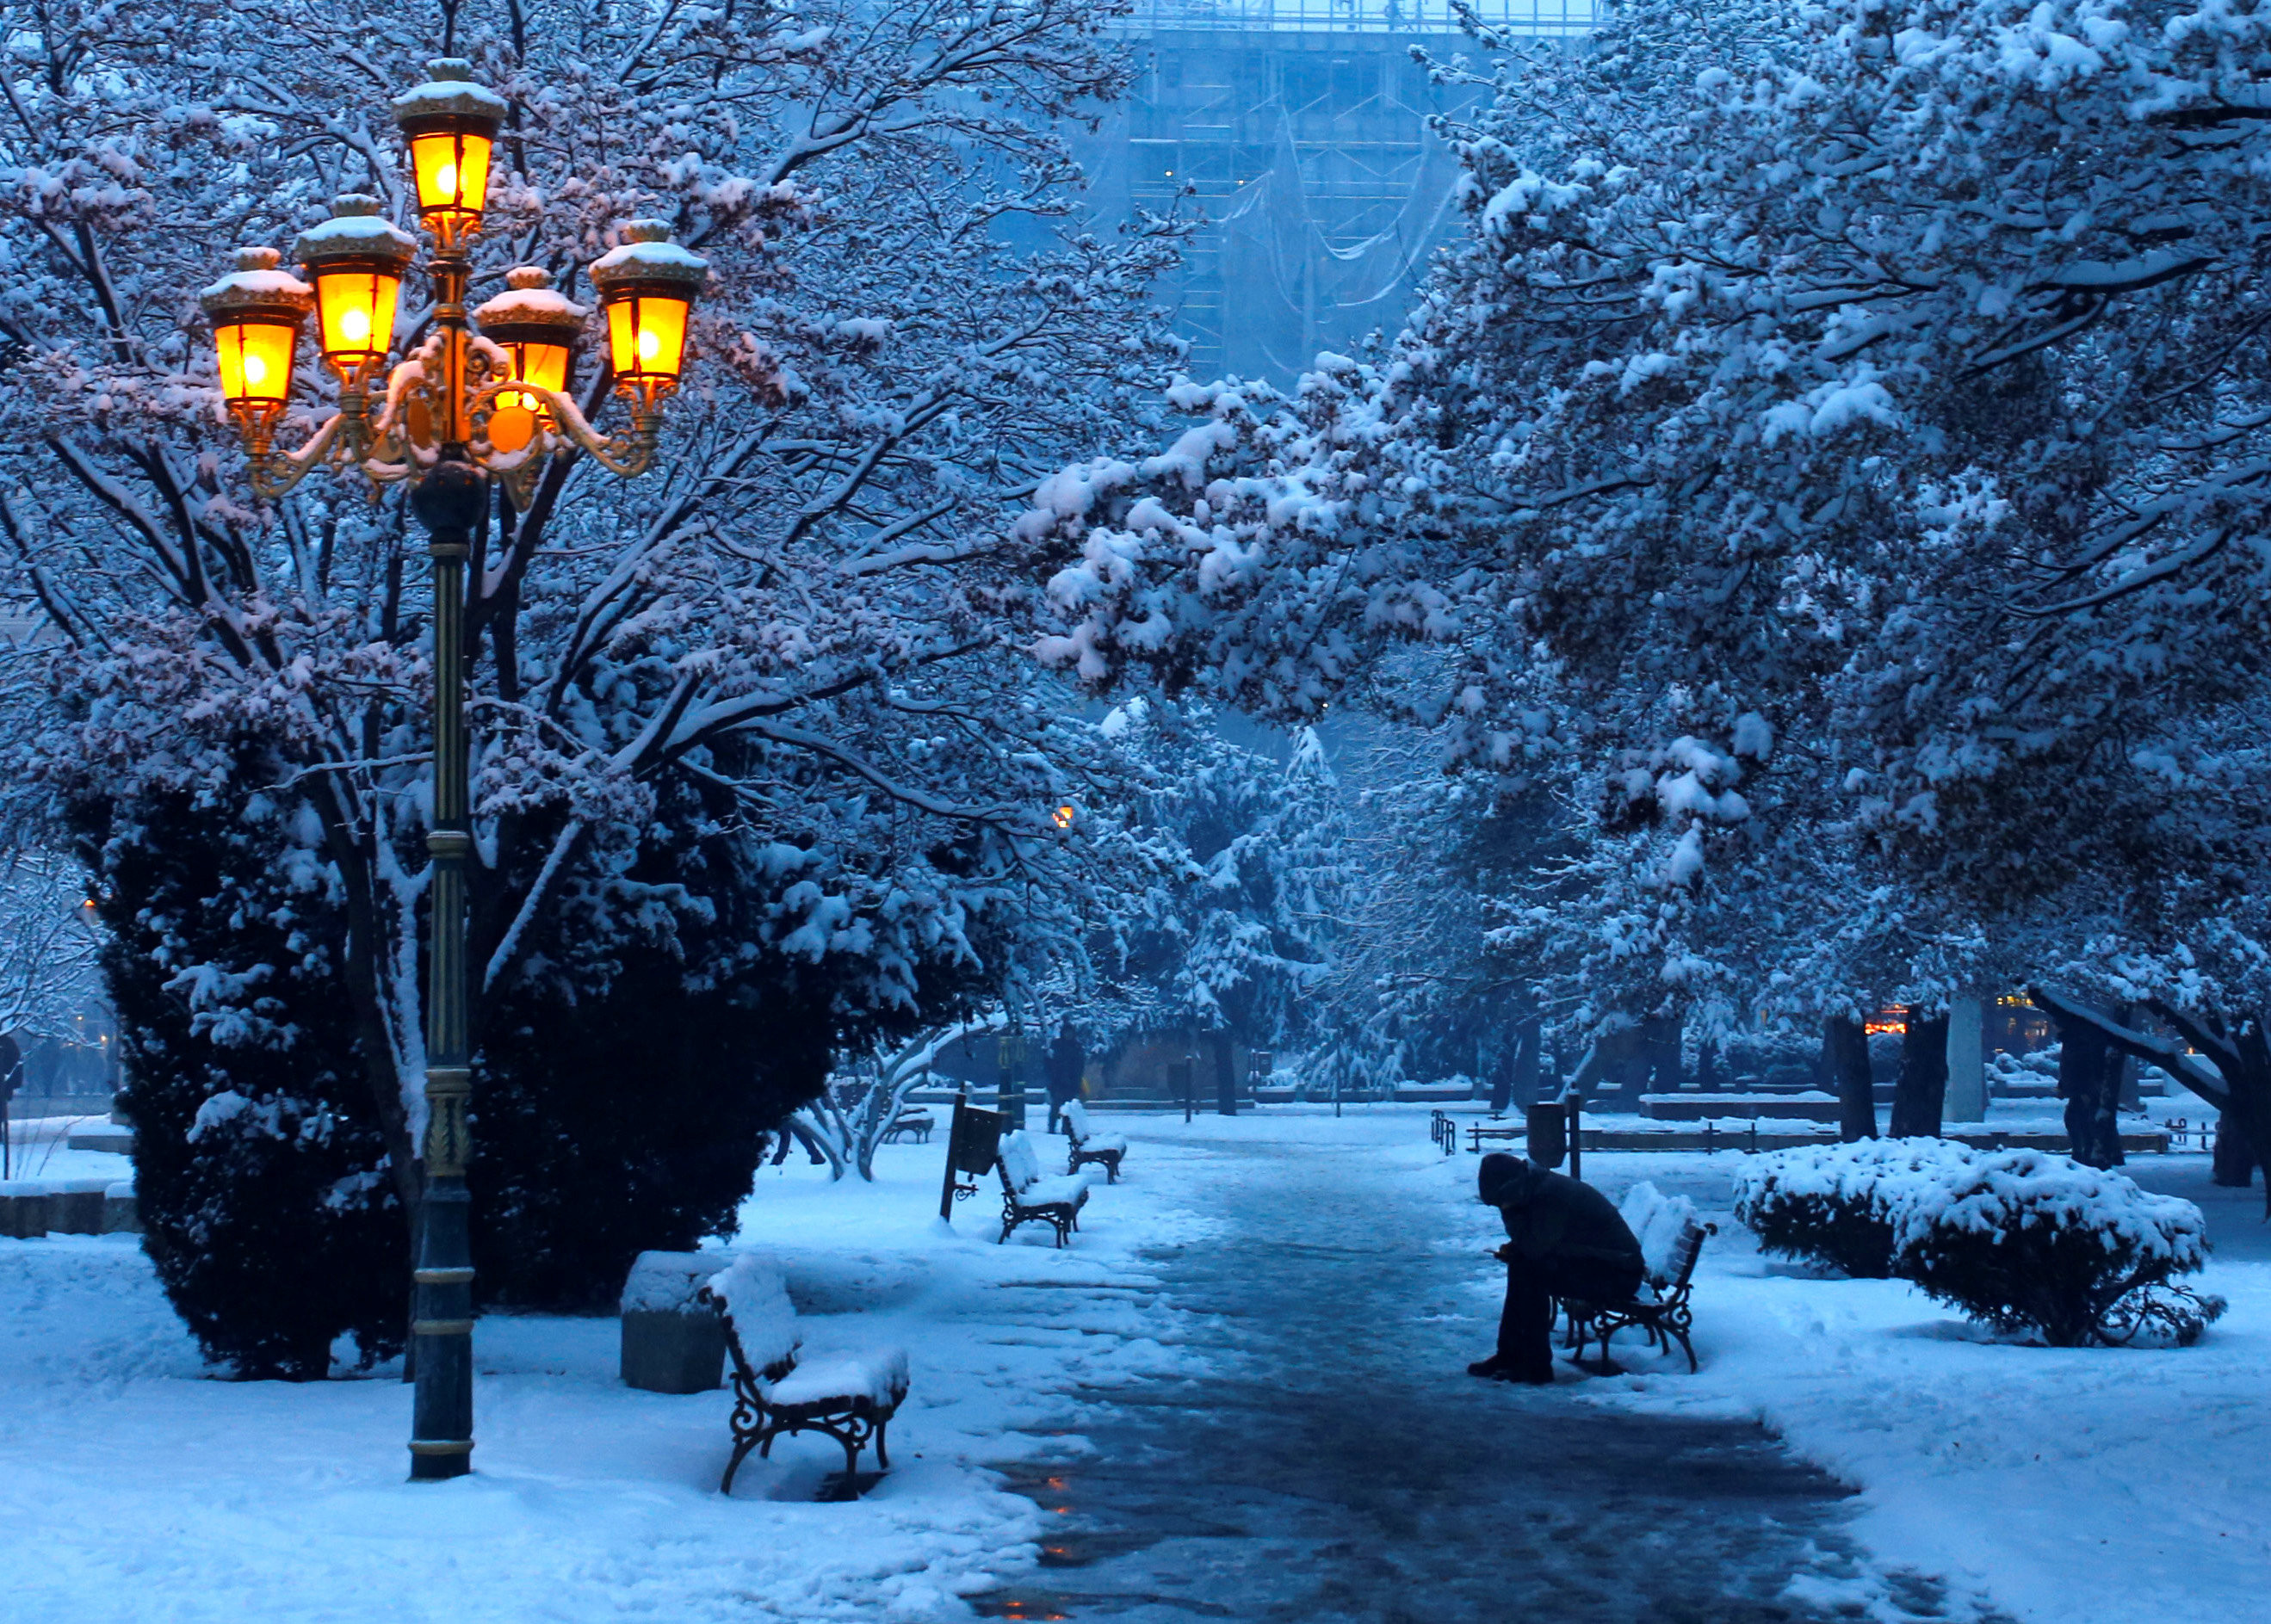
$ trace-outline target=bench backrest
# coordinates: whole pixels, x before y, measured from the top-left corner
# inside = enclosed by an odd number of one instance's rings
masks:
[[[778,1269],[746,1253],[710,1279],[705,1289],[725,1320],[728,1333],[754,1373],[779,1375],[794,1364],[801,1338],[796,1313]]]
[[[1619,1205],[1619,1213],[1640,1243],[1646,1266],[1652,1276],[1670,1282],[1679,1273],[1679,1249],[1688,1227],[1696,1223],[1694,1205],[1686,1196],[1665,1195],[1651,1183],[1644,1181],[1633,1184]]]
[[[1039,1157],[1027,1134],[1020,1129],[1003,1136],[999,1151],[999,1164],[1006,1181],[1013,1190],[1022,1191],[1039,1181],[1043,1175]]]
[[[1069,1135],[1076,1142],[1083,1141],[1093,1136],[1093,1128],[1083,1103],[1077,1100],[1072,1100],[1062,1105],[1061,1113]]]
[[[1707,1234],[1707,1227],[1691,1217],[1687,1219],[1672,1248],[1662,1276],[1670,1288],[1675,1289],[1688,1285]]]

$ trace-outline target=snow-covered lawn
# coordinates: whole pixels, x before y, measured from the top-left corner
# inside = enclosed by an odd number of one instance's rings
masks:
[[[406,1484],[408,1391],[395,1379],[295,1385],[209,1380],[130,1236],[0,1242],[0,1527],[7,1531],[0,1614],[12,1624],[147,1620],[482,1620],[930,1619],[968,1615],[954,1597],[1028,1568],[1042,1513],[990,1470],[1079,1453],[1072,1389],[1180,1367],[1177,1314],[1159,1302],[1138,1249],[1197,1233],[1175,1200],[1185,1156],[1147,1145],[1128,1182],[1094,1193],[1075,1249],[989,1244],[999,1192],[961,1204],[955,1234],[941,1234],[935,1212],[943,1146],[887,1147],[876,1187],[830,1186],[804,1166],[763,1173],[738,1242],[777,1256],[805,1313],[810,1353],[838,1342],[897,1341],[913,1355],[914,1389],[891,1434],[894,1472],[857,1506],[810,1502],[840,1452],[823,1439],[788,1439],[745,1465],[731,1501],[715,1492],[727,1451],[727,1393],[673,1398],[627,1390],[616,1379],[617,1321],[548,1316],[485,1317],[477,1332],[478,1473],[451,1485]]]
[[[814,1505],[808,1497],[839,1456],[824,1440],[787,1440],[719,1498],[728,1398],[633,1393],[616,1382],[614,1320],[490,1316],[479,1328],[479,1472],[458,1484],[404,1483],[407,1394],[396,1380],[246,1385],[207,1379],[130,1237],[0,1241],[0,1525],[10,1532],[0,1613],[10,1623],[258,1620],[951,1620],[969,1616],[958,1597],[1028,1573],[1044,1512],[1007,1485],[1083,1453],[1083,1406],[1092,1392],[1146,1374],[1197,1374],[1188,1322],[1142,1250],[1203,1238],[1225,1139],[1366,1146],[1366,1157],[1322,1159],[1317,1199],[1362,1203],[1433,1247],[1477,1258],[1471,1303],[1478,1353],[1494,1316],[1493,1215],[1471,1201],[1474,1156],[1441,1157],[1426,1143],[1425,1107],[1326,1114],[1287,1109],[1228,1122],[1113,1118],[1134,1142],[1127,1183],[1097,1189],[1074,1249],[989,1244],[995,1196],[963,1204],[952,1235],[934,1220],[942,1146],[887,1147],[877,1187],[830,1186],[803,1165],[762,1173],[741,1241],[783,1264],[818,1354],[835,1342],[897,1340],[912,1353],[915,1389],[892,1434],[895,1472],[860,1505]],[[2064,1352],[1986,1341],[1902,1284],[1813,1279],[1761,1257],[1725,1211],[1736,1153],[1590,1156],[1587,1175],[1615,1195],[1640,1177],[1694,1198],[1721,1226],[1698,1271],[1699,1376],[1619,1342],[1629,1375],[1566,1382],[1566,1403],[1761,1416],[1795,1448],[1858,1487],[1856,1531],[1884,1572],[1913,1568],[1985,1597],[2028,1624],[2186,1624],[2264,1618],[2260,1577],[2271,1558],[2271,1263],[2219,1257],[2203,1281],[2233,1307],[2195,1350]],[[1815,1598],[1888,1617],[1881,1580]],[[2141,1166],[2158,1188],[2184,1173],[2174,1160]],[[2214,1223],[2252,1222],[2248,1202],[2219,1206]]]

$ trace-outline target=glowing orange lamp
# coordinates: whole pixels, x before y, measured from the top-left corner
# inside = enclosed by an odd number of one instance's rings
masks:
[[[396,118],[409,144],[421,218],[443,242],[452,242],[477,230],[485,202],[494,140],[509,108],[503,98],[471,80],[473,63],[465,58],[444,57],[428,62],[432,79],[393,99]]]
[[[417,251],[415,239],[380,217],[377,198],[349,193],[334,199],[335,217],[302,234],[294,249],[315,288],[319,348],[346,384],[357,387],[391,348],[401,281]]]
[[[551,273],[538,266],[520,266],[507,272],[508,290],[490,299],[473,313],[483,337],[504,349],[511,358],[510,378],[547,390],[566,392],[574,352],[587,311],[553,288]],[[538,422],[549,423],[549,414],[540,397],[501,390],[489,425],[489,439],[496,450],[515,451],[527,443]]]
[[[634,220],[623,226],[624,242],[590,266],[589,277],[600,296],[607,319],[611,360],[618,387],[637,395],[648,409],[677,383],[683,363],[689,315],[706,278],[707,261],[671,241],[668,225],[658,220]]]
[[[199,302],[212,323],[222,390],[229,407],[249,434],[265,427],[289,398],[295,345],[302,326],[314,305],[312,291],[291,273],[279,269],[281,256],[272,248],[249,247],[236,250],[234,270],[202,292]]]

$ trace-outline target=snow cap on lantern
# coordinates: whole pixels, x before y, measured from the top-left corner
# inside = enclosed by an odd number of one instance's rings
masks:
[[[377,198],[351,192],[334,199],[335,217],[302,234],[294,251],[314,283],[319,344],[326,360],[344,374],[383,359],[390,348],[402,279],[417,251],[414,239],[380,216]]]
[[[513,355],[514,380],[555,391],[566,389],[570,360],[588,311],[554,289],[552,274],[539,266],[518,266],[507,272],[508,289],[479,307],[473,314],[484,336]]]
[[[623,229],[624,242],[592,264],[588,273],[607,314],[612,364],[619,381],[653,387],[674,385],[682,364],[688,315],[706,278],[708,261],[670,241],[667,223],[644,219],[629,222]]]
[[[469,229],[477,223],[484,205],[493,141],[509,108],[506,100],[494,92],[472,81],[470,60],[444,56],[428,61],[432,79],[392,99],[397,120],[409,143],[421,217],[436,230]]]
[[[289,394],[294,348],[301,327],[314,305],[313,290],[289,272],[279,269],[281,255],[271,247],[245,247],[235,251],[234,270],[201,292],[199,303],[212,323],[222,390],[232,407],[273,410],[280,407]]]

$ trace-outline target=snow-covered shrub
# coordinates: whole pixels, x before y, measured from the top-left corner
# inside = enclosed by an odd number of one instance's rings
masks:
[[[1966,1169],[1910,1190],[1895,1219],[1894,1268],[1932,1296],[2003,1332],[2037,1330],[2051,1346],[2123,1341],[2154,1331],[2183,1346],[2192,1343],[2223,1310],[2225,1302],[2169,1284],[2173,1277],[2199,1271],[2208,1254],[2203,1215],[2196,1205],[2181,1198],[2147,1193],[2127,1177],[2037,1151],[2009,1151],[1977,1156]]]
[[[2055,1045],[2023,1055],[2000,1049],[1994,1051],[1986,1061],[1988,1081],[1992,1091],[2007,1092],[2014,1088],[2034,1089],[2045,1081],[2056,1080],[2061,1046]]]
[[[1786,1031],[1761,1033],[1740,1032],[1728,1034],[1721,1047],[1720,1071],[1737,1087],[1767,1081],[1773,1074],[1801,1068],[1811,1077],[1818,1064],[1821,1041],[1818,1035]]]
[[[354,1048],[353,1019],[328,954],[261,885],[277,868],[265,828],[240,818],[217,818],[188,799],[142,805],[132,827],[108,834],[102,866],[105,983],[118,1018],[124,1083],[120,1103],[136,1127],[134,1158],[143,1244],[170,1300],[210,1358],[242,1376],[321,1379],[328,1371],[334,1339],[351,1331],[366,1362],[400,1349],[409,1283],[404,1212]]]
[[[1920,1138],[1796,1147],[1751,1159],[1738,1178],[1735,1209],[1738,1218],[1759,1235],[1764,1250],[1819,1262],[1856,1278],[1888,1278],[1893,1272],[1896,1227],[1904,1204],[1924,1188],[1936,1188],[1966,1170],[1975,1153],[1952,1140]]]

